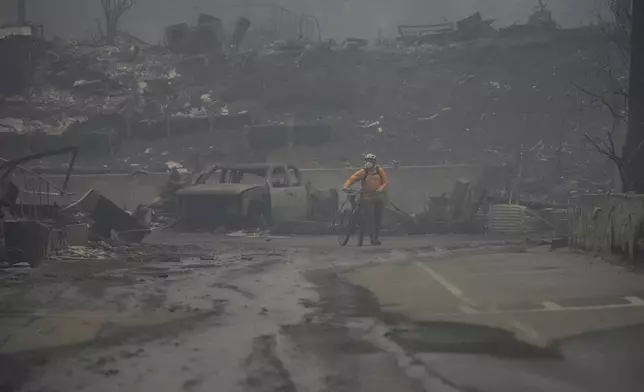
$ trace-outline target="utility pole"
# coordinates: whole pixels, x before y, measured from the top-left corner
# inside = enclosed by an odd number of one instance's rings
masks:
[[[631,6],[630,51],[630,65],[629,88],[628,132],[622,154],[625,161],[625,191],[632,191],[638,193],[644,193],[644,145],[644,0],[633,0]]]

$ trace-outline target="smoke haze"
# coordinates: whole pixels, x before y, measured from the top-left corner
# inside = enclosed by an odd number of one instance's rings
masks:
[[[457,20],[479,11],[487,19],[495,19],[495,27],[501,27],[517,23],[524,23],[538,2],[534,0],[316,0],[277,0],[271,3],[280,4],[296,12],[305,12],[315,16],[320,20],[323,38],[344,38],[349,36],[369,38],[376,37],[380,28],[385,36],[396,36],[396,26],[402,24],[426,24]],[[164,26],[184,22],[193,22],[201,11],[221,17],[228,25],[238,16],[249,13],[252,18],[261,18],[262,7],[249,7],[250,11],[245,11],[244,2],[227,0],[138,0],[137,5],[123,17],[120,28],[154,44],[161,40]],[[97,23],[102,17],[100,0],[29,0],[29,17],[31,21],[44,24],[48,35],[65,38],[86,37],[97,31]],[[545,0],[546,4],[562,27],[574,27],[591,23],[596,19],[598,0]],[[248,0],[247,4],[258,4],[266,2],[257,0]]]

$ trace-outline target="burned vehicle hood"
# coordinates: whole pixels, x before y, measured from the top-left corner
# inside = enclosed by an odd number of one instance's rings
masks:
[[[240,195],[249,190],[263,187],[260,185],[243,184],[233,183],[219,183],[215,184],[202,184],[189,186],[178,191],[177,190],[177,195],[181,196],[192,195],[225,195],[229,196]]]

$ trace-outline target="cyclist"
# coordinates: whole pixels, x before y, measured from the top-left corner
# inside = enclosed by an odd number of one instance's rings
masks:
[[[373,154],[366,154],[364,167],[359,170],[348,179],[344,186],[346,192],[351,186],[359,181],[361,182],[363,194],[363,199],[361,207],[363,216],[363,221],[369,231],[370,239],[372,245],[381,245],[379,237],[382,216],[382,212],[384,207],[385,196],[384,192],[389,185],[388,178],[384,170],[376,162],[376,156]]]

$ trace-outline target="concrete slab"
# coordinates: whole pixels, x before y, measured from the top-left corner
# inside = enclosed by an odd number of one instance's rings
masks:
[[[561,339],[586,333],[637,325],[644,325],[644,308],[638,307],[633,307],[629,308],[600,308],[584,310],[570,310],[555,312],[527,313],[510,315],[515,319],[530,326],[541,335],[549,340]]]
[[[462,288],[466,296],[480,305],[484,309],[510,309],[524,306],[531,308],[539,305],[543,306],[560,301],[565,305],[582,304],[586,306],[623,303],[626,296],[638,296],[644,286],[644,275],[634,274],[620,266],[612,265],[577,254],[544,252],[542,253],[510,253],[463,255],[443,260],[431,261],[431,268],[456,287]]]
[[[555,340],[591,331],[644,323],[644,297],[639,296],[644,285],[644,276],[631,273],[622,267],[599,262],[583,255],[551,252],[493,253],[475,253],[437,259],[433,258],[422,261],[372,266],[357,269],[344,277],[350,281],[366,288],[375,296],[384,311],[397,313],[414,322],[425,324],[444,323],[475,325],[511,331],[521,340],[537,346],[547,346]]]
[[[432,312],[457,312],[460,305],[460,301],[434,281],[414,264],[380,264],[380,265],[358,269],[343,276],[350,282],[366,288],[377,297],[383,311],[388,312],[400,312],[413,316],[415,312],[430,308]]]

